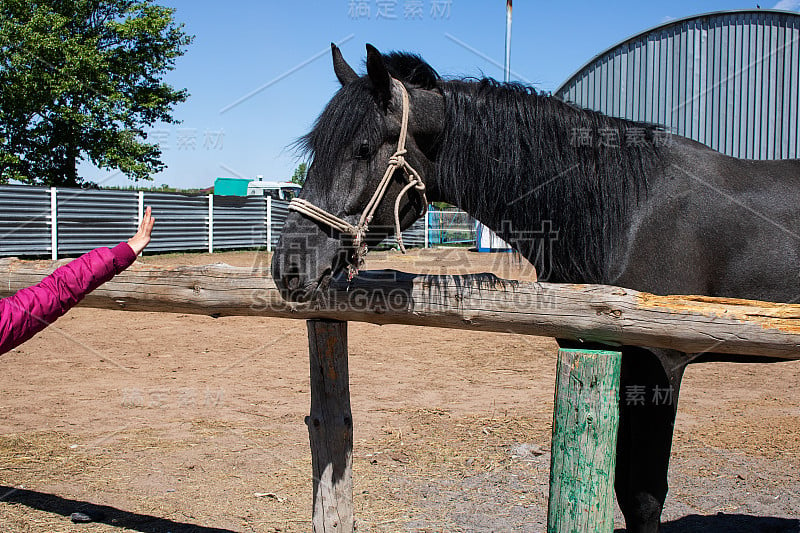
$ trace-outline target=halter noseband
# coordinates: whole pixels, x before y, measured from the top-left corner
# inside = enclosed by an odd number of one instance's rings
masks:
[[[295,198],[290,201],[288,209],[299,213],[329,226],[342,233],[348,233],[353,236],[355,249],[353,257],[354,264],[348,266],[348,276],[351,280],[363,265],[367,247],[364,241],[370,223],[376,210],[386,193],[396,170],[402,169],[407,182],[395,200],[394,210],[396,239],[401,251],[406,252],[402,239],[399,210],[401,200],[411,188],[418,190],[423,200],[423,216],[427,211],[427,198],[425,192],[425,185],[419,174],[405,159],[409,114],[409,96],[403,84],[392,77],[392,82],[400,90],[402,97],[402,114],[400,134],[396,151],[389,159],[387,168],[375,192],[367,204],[360,217],[358,224],[354,225],[303,199]]]

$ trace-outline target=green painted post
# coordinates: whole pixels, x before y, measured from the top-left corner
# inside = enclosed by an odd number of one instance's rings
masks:
[[[619,413],[618,396],[620,379],[621,353],[616,351],[559,349],[553,424],[549,506],[547,533],[604,533],[613,531],[614,495],[613,491],[616,447]]]

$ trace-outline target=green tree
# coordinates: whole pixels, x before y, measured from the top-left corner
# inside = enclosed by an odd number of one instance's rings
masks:
[[[172,115],[174,106],[187,99],[186,89],[177,90],[161,80],[192,40],[173,19],[174,10],[156,5],[150,0],[0,0],[0,184],[12,179],[32,184],[74,186],[87,183],[78,173],[78,163],[87,159],[100,168],[120,171],[135,180],[150,180],[150,175],[164,169],[159,146],[146,142],[146,129],[159,122],[176,123]]]
[[[305,182],[307,174],[307,163],[303,162],[298,165],[293,174],[290,180],[291,182],[302,186]]]

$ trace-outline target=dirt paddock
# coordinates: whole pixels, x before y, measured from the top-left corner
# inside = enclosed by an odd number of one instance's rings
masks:
[[[311,505],[310,453],[303,419],[309,408],[306,323],[281,319],[122,312],[77,308],[34,339],[2,357],[0,416],[0,532],[85,532],[204,533],[308,531]],[[352,323],[349,328],[351,388],[355,429],[354,492],[358,531],[448,532],[545,531],[556,344],[552,339],[404,326],[380,326]],[[766,365],[707,364],[691,366],[684,379],[671,465],[671,488],[664,514],[666,532],[800,532],[800,361]],[[414,252],[407,257],[388,252],[369,257],[369,268],[395,268],[408,271],[494,272],[503,277],[522,279],[531,274],[508,254],[478,254],[464,250]],[[218,262],[247,267],[268,260],[262,254],[242,253],[148,256],[143,261],[176,265]],[[70,513],[82,510],[100,519],[90,524],[71,524]]]

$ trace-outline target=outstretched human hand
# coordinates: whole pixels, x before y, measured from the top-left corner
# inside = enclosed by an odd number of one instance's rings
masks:
[[[155,218],[152,217],[151,212],[151,207],[148,206],[145,212],[136,234],[127,241],[127,242],[137,256],[140,254],[149,243],[151,239],[151,234],[154,226]]]

